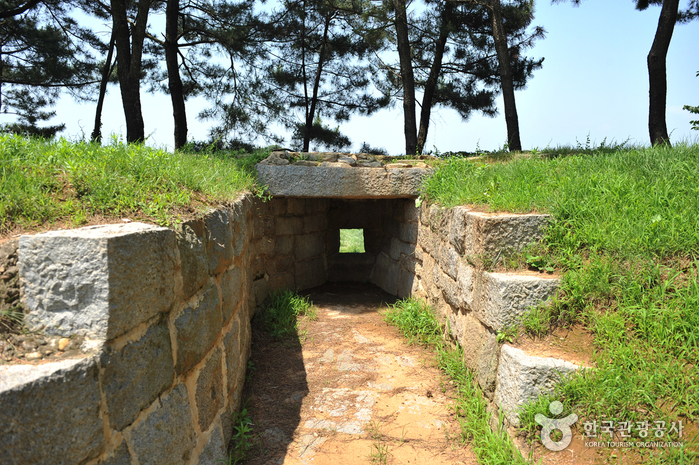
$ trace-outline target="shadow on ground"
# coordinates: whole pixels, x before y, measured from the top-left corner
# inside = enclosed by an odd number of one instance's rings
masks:
[[[295,337],[279,341],[273,339],[262,327],[257,317],[253,320],[252,353],[251,358],[253,369],[244,392],[244,404],[248,410],[253,423],[254,436],[253,440],[254,444],[248,455],[247,464],[282,464],[301,420],[301,409],[304,399],[309,393],[307,373],[302,352],[303,324],[301,328],[301,338]],[[305,292],[316,307],[330,307],[341,314],[355,316],[375,312],[382,305],[394,303],[396,298],[373,285],[361,283],[328,283]]]

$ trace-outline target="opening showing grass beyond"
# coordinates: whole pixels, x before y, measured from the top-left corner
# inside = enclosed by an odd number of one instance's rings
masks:
[[[364,242],[364,238],[363,229],[340,229],[340,246],[339,253],[365,253]]]
[[[142,219],[167,225],[177,221],[178,209],[190,209],[235,199],[238,194],[247,190],[255,190],[254,164],[268,155],[269,150],[263,150],[250,154],[235,152],[190,153],[186,152],[173,153],[140,145],[126,145],[116,140],[109,146],[83,142],[74,143],[62,139],[51,141],[0,134],[0,235],[13,230],[26,230],[57,221],[67,222],[71,226],[81,226],[95,216],[118,218],[126,216],[133,220]]]
[[[461,440],[469,442],[480,463],[492,465],[522,465],[527,463],[506,433],[492,432],[489,422],[490,414],[487,410],[487,402],[481,393],[471,371],[463,365],[463,350],[459,347],[447,343],[442,336],[443,331],[432,310],[425,302],[411,297],[397,302],[384,314],[386,321],[396,326],[410,343],[424,345],[434,350],[440,368],[450,379],[455,387],[454,411],[461,426]]]
[[[588,421],[640,424],[647,422],[652,426],[661,421],[668,427],[661,441],[682,441],[682,447],[630,450],[643,463],[697,463],[697,420],[699,416],[699,183],[699,145],[678,145],[674,147],[592,149],[580,154],[566,150],[549,150],[526,157],[472,161],[453,158],[426,181],[426,199],[448,206],[464,204],[486,205],[493,211],[529,212],[538,211],[551,213],[553,220],[542,243],[535,247],[537,261],[563,272],[561,290],[552,305],[531,311],[523,322],[526,337],[541,337],[557,327],[580,323],[594,335],[596,369],[583,371],[558,387],[555,393],[529,406],[523,415],[523,431],[538,440],[538,429],[533,416],[538,413],[549,415],[548,404],[556,399],[564,403],[563,417],[572,412],[579,415],[578,430]],[[632,428],[632,441],[647,440],[642,428]],[[683,436],[676,430],[681,420]]]

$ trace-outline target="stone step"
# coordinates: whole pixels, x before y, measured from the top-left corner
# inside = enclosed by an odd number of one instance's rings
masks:
[[[519,415],[522,407],[529,402],[537,399],[540,395],[551,393],[556,385],[582,367],[559,358],[528,355],[525,351],[506,344],[501,346],[498,365],[494,398],[494,402],[502,411],[509,424],[516,427],[520,426]]]
[[[444,238],[459,255],[469,257],[492,260],[504,254],[522,250],[525,246],[540,241],[550,220],[550,215],[542,214],[520,214],[479,212],[465,206],[459,206],[449,209],[431,204],[427,209],[421,209],[421,233],[429,235],[427,229],[433,231],[446,231],[448,236]]]

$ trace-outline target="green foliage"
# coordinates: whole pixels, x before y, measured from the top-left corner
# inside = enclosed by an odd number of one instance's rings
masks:
[[[229,456],[229,460],[218,460],[218,462],[222,462],[228,465],[236,465],[242,463],[246,460],[248,451],[255,445],[253,430],[253,424],[246,406],[244,404],[240,412],[236,414],[234,421],[233,431],[233,436],[230,441]]]
[[[522,417],[523,429],[532,433],[539,430],[533,419],[536,413],[547,414],[548,402],[558,400],[584,420],[638,421],[653,420],[674,421],[681,418],[695,423],[699,417],[699,383],[695,369],[699,360],[699,229],[696,214],[699,209],[699,192],[694,181],[699,173],[699,145],[679,145],[673,148],[593,148],[582,153],[546,149],[536,156],[488,164],[453,160],[428,181],[427,195],[446,203],[483,203],[495,210],[524,211],[549,211],[553,217],[541,248],[527,258],[530,265],[551,265],[564,270],[559,294],[550,304],[529,310],[522,322],[526,332],[539,338],[556,326],[582,323],[594,336],[596,369],[583,371],[559,386],[554,394],[531,404]],[[658,451],[653,459],[660,463],[672,463],[676,459],[692,464],[691,441],[679,449]],[[451,176],[460,176],[458,185]]]
[[[386,321],[398,327],[402,334],[411,342],[426,345],[433,345],[438,343],[441,339],[441,331],[439,323],[432,311],[426,303],[418,299],[410,298],[401,300],[390,306],[385,316]]]
[[[473,162],[463,159],[451,159],[426,181],[425,192],[427,199],[448,206],[467,204],[487,205],[493,210],[517,212],[549,211],[555,219],[548,240],[558,247],[569,248],[589,247],[627,253],[660,254],[699,251],[699,240],[695,212],[699,211],[699,189],[692,180],[699,176],[699,145],[679,145],[674,148],[663,147],[596,150],[589,154],[567,155],[565,150],[545,149],[546,154],[536,157],[512,159],[506,163]]]
[[[48,120],[55,115],[55,111],[45,110],[55,104],[61,92],[61,87],[68,88],[74,97],[85,98],[88,83],[94,82],[97,75],[97,61],[90,51],[104,47],[100,40],[88,29],[81,26],[72,14],[75,7],[91,10],[83,0],[26,2],[11,0],[0,2],[0,48],[2,52],[2,66],[0,70],[0,98],[5,113],[18,115],[18,121],[7,126],[3,130],[20,134],[50,137],[64,128],[63,124],[39,128],[38,123]]]
[[[683,109],[688,111],[693,114],[699,114],[699,106],[695,106],[685,105],[684,104]],[[699,120],[690,120],[690,124],[692,124],[692,128],[691,129],[695,130],[699,130]]]
[[[196,200],[210,204],[235,198],[240,192],[256,188],[252,160],[242,155],[228,156],[223,154],[194,156],[183,152],[173,153],[138,145],[125,145],[115,140],[108,146],[82,142],[75,143],[64,140],[46,141],[5,134],[0,136],[0,233],[18,225],[29,228],[45,223],[63,219],[79,225],[92,215],[99,214],[112,217],[133,216],[154,219],[162,224],[170,224],[178,219],[172,208],[191,205]],[[259,159],[263,154],[257,153],[251,159]]]
[[[272,294],[269,299],[261,316],[264,327],[274,338],[279,340],[285,338],[298,336],[299,322],[299,318],[304,316],[312,320],[317,317],[315,308],[307,297],[301,296],[290,290],[280,290]]]
[[[340,229],[340,246],[339,253],[365,253],[363,230],[359,229]]]

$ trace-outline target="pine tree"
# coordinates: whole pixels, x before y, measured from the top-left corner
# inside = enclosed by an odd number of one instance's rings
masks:
[[[339,149],[350,145],[349,138],[321,122],[324,118],[339,122],[347,121],[353,113],[368,115],[389,104],[389,98],[385,95],[376,95],[372,89],[371,68],[367,60],[375,45],[358,33],[366,2],[353,1],[303,0],[284,0],[283,8],[273,13],[270,23],[274,25],[270,52],[272,60],[267,67],[266,77],[270,90],[288,105],[288,110],[279,115],[283,123],[294,132],[293,140],[298,140],[303,151],[309,151],[311,140],[323,146]],[[300,121],[294,112],[300,110]]]
[[[71,15],[74,9],[84,6],[84,1],[60,1],[54,0],[34,1],[2,0],[0,4],[0,105],[5,113],[18,115],[18,121],[5,129],[16,132],[50,137],[64,128],[64,124],[41,127],[37,124],[53,117],[55,112],[48,109],[55,104],[62,91],[66,90],[78,98],[84,98],[90,93],[90,85],[97,81],[97,62],[91,51],[105,47],[90,30],[80,26]]]
[[[405,59],[400,60],[399,66],[384,66],[387,86],[394,89],[400,88],[402,92],[393,94],[402,96],[406,125],[406,153],[422,153],[427,137],[432,107],[438,106],[454,108],[465,121],[475,110],[492,117],[497,113],[495,99],[501,87],[502,78],[493,31],[493,22],[487,6],[474,3],[464,4],[432,0],[427,0],[422,15],[412,14],[408,23],[408,36],[410,69],[406,69]],[[540,69],[542,61],[524,57],[523,51],[531,47],[534,41],[544,35],[543,29],[537,27],[530,33],[527,29],[533,17],[527,11],[528,4],[516,4],[503,10],[504,24],[504,34],[510,42],[508,49],[512,90],[523,87],[536,69]],[[410,99],[411,87],[422,92],[422,98],[419,124],[415,130],[417,122],[410,123],[408,118],[414,111],[416,101]],[[398,21],[400,14],[396,10],[394,19]],[[406,39],[395,37],[396,44]]]

